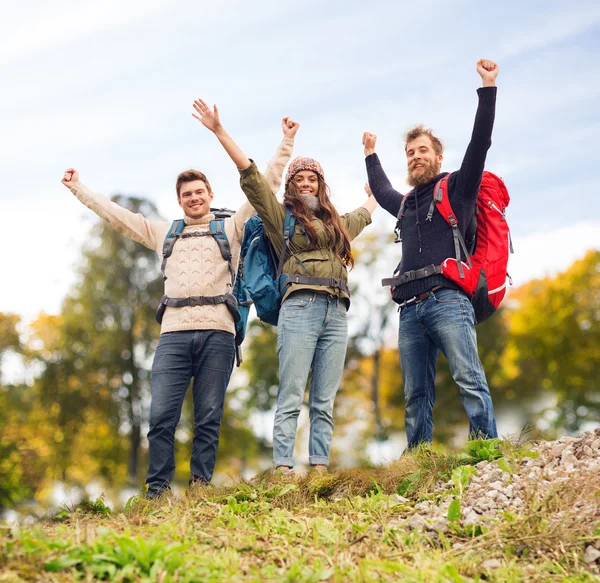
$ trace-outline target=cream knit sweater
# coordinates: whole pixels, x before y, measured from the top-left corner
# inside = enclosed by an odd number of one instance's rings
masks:
[[[184,298],[192,296],[213,296],[231,292],[231,278],[227,262],[223,259],[218,246],[213,236],[180,238],[174,246],[173,252],[166,265],[165,294],[170,297]],[[81,202],[110,224],[116,231],[149,248],[155,250],[161,260],[163,243],[172,222],[158,222],[148,220],[141,215],[133,213],[121,207],[103,195],[93,192],[79,181],[71,190]],[[224,304],[176,308],[166,307],[160,333],[179,331],[215,329],[235,333],[233,318]],[[231,247],[233,267],[237,271],[245,221],[257,212],[247,201],[240,208],[233,217],[225,219],[225,231]],[[267,167],[265,175],[273,192],[277,192],[281,184],[283,172],[291,156],[293,148],[294,139],[284,138]],[[215,218],[212,213],[197,220],[184,216],[185,225],[184,232],[209,230],[209,222]]]

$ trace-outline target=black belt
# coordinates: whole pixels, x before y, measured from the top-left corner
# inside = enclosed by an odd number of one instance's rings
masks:
[[[433,292],[438,290],[442,288],[442,286],[435,286],[430,290],[416,295],[410,298],[399,304],[399,308],[402,308],[413,303],[419,303],[427,299],[432,296],[433,296]]]
[[[420,269],[408,271],[392,278],[387,278],[382,280],[382,286],[390,286],[395,287],[418,279],[422,279],[433,275],[440,274],[441,270],[440,266],[430,265]]]
[[[318,285],[340,289],[349,295],[349,288],[343,281],[337,278],[327,278],[298,275],[288,275],[286,274],[288,279],[282,279],[282,284],[284,287],[293,283],[311,285]]]

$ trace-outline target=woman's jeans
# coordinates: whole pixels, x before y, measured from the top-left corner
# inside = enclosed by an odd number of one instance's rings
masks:
[[[191,462],[191,481],[210,482],[215,465],[225,393],[232,372],[235,352],[234,334],[218,330],[198,330],[164,333],[160,337],[152,367],[152,396],[150,414],[150,429],[148,434],[150,465],[146,479],[149,494],[156,494],[168,487],[173,478],[175,470],[175,458],[174,451],[176,427],[180,419],[183,401],[191,380],[193,376],[194,432]]]
[[[347,300],[340,300],[327,294],[322,294],[306,290],[301,290],[292,294],[282,303],[278,323],[278,350],[280,379],[273,433],[274,465],[294,467],[293,456],[298,416],[302,406],[309,372],[312,368],[309,401],[310,434],[309,441],[309,464],[314,465],[328,465],[330,446],[334,427],[333,418],[334,399],[342,378],[347,345]]]
[[[470,437],[497,438],[497,431],[492,402],[484,371],[477,350],[474,309],[469,299],[463,292],[453,289],[443,288],[430,293],[426,299],[401,308],[399,330],[399,348],[406,407],[405,418],[408,446],[413,447],[422,442],[432,442],[433,426],[433,407],[435,399],[435,387],[436,363],[439,349],[443,352],[448,361],[451,374],[459,388],[461,400],[470,421]]]

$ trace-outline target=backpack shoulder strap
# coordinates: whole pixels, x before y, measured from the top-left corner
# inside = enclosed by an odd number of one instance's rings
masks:
[[[161,265],[161,272],[163,276],[163,279],[166,279],[165,271],[167,258],[171,256],[174,245],[177,239],[177,235],[183,231],[185,224],[183,219],[173,220],[163,244],[163,259]]]
[[[284,220],[283,235],[283,246],[279,257],[279,261],[276,276],[277,279],[281,276],[290,240],[294,230],[296,220],[290,209],[286,206],[286,212]]]
[[[404,216],[406,201],[411,191],[403,196],[399,209],[397,217],[397,221],[396,226],[394,230],[395,236],[395,243],[402,242],[402,228]]]
[[[431,222],[436,205],[440,213],[446,222],[452,227],[452,220],[454,220],[457,224],[458,222],[450,204],[448,193],[448,187],[450,174],[448,174],[438,181],[434,187],[433,198],[429,208],[426,220]]]
[[[219,219],[215,220],[211,220],[209,224],[210,233],[218,244],[223,259],[227,261],[231,277],[231,285],[234,285],[236,277],[233,269],[231,248],[225,231],[225,223],[224,219]]]
[[[433,212],[436,207],[444,219],[452,229],[454,241],[457,266],[461,279],[464,278],[464,271],[462,265],[462,258],[463,252],[469,266],[472,267],[470,255],[458,225],[458,221],[449,201],[448,188],[450,174],[448,174],[437,182],[434,188],[433,199],[428,212],[426,220],[432,221]]]

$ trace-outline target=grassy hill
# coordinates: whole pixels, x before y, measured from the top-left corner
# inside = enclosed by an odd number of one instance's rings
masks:
[[[152,501],[135,496],[120,513],[111,511],[101,500],[84,503],[36,525],[0,529],[0,582],[44,581],[185,582],[379,582],[556,581],[573,583],[600,581],[600,429],[575,438],[517,445],[501,440],[471,441],[463,452],[452,454],[425,447],[402,457],[390,466],[297,476],[267,474],[225,489],[209,486],[194,489],[181,497],[167,495]]]

